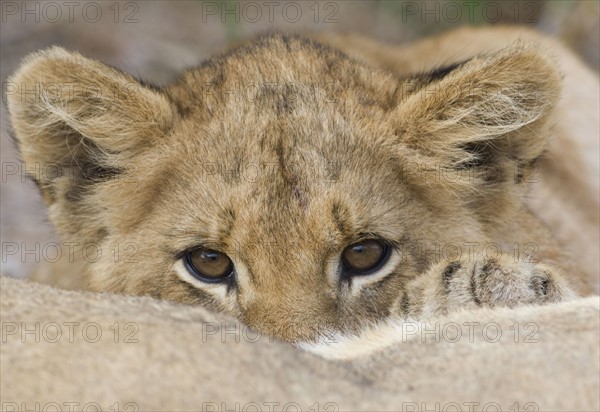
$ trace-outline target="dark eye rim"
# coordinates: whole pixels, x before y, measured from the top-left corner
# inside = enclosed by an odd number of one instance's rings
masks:
[[[393,246],[388,242],[384,240],[375,238],[370,238],[368,239],[364,239],[350,244],[343,249],[342,254],[340,261],[342,268],[343,275],[348,278],[355,276],[367,276],[372,274],[378,271],[388,262],[392,252]],[[383,246],[383,252],[377,263],[371,268],[367,270],[363,271],[357,270],[347,267],[344,262],[343,253],[349,248],[355,245],[367,241],[375,241],[379,243]]]
[[[224,254],[229,260],[229,268],[230,266],[229,274],[225,276],[216,278],[214,277],[209,277],[201,273],[196,269],[191,261],[191,256],[192,254],[201,250],[213,251],[219,253],[223,253],[216,250],[204,248],[197,248],[184,252],[183,257],[183,262],[185,267],[188,271],[193,276],[199,280],[206,283],[216,284],[223,283],[231,283],[235,276],[235,268],[230,258],[225,254]]]

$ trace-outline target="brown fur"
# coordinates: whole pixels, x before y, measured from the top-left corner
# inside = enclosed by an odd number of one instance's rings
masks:
[[[222,310],[261,330],[290,341],[309,340],[329,331],[354,331],[391,315],[440,314],[464,305],[498,306],[562,300],[573,296],[559,272],[565,271],[583,294],[595,287],[589,266],[581,268],[566,258],[564,247],[524,201],[528,180],[537,170],[535,161],[546,151],[561,92],[559,65],[543,47],[529,41],[504,41],[503,48],[482,48],[453,54],[445,71],[431,63],[431,45],[426,42],[403,55],[391,49],[386,61],[379,64],[384,52],[371,43],[357,44],[362,63],[333,48],[304,38],[275,35],[263,38],[215,58],[183,74],[180,79],[163,88],[150,87],[117,70],[63,49],[53,48],[30,56],[10,80],[28,91],[38,86],[35,96],[9,95],[10,118],[25,161],[56,165],[63,171],[61,179],[40,176],[38,181],[53,220],[66,241],[100,244],[102,255],[94,264],[79,261],[80,277],[90,289],[150,296]],[[389,274],[344,281],[336,276],[340,253],[347,245],[368,237],[383,238],[395,246],[394,258],[384,268]],[[182,252],[200,245],[227,253],[236,265],[236,286],[229,288],[185,280],[177,270]],[[497,245],[505,256],[485,257],[480,248],[469,257],[465,245]],[[515,243],[519,248],[540,247],[532,262],[528,257],[506,258]],[[463,256],[449,258],[433,251],[458,244]],[[75,84],[75,95],[56,94],[51,85]]]

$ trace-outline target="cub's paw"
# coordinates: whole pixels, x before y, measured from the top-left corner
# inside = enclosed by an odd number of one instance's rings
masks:
[[[569,300],[576,296],[557,270],[545,265],[510,261],[510,259],[486,258],[474,261],[461,260],[438,263],[422,275],[409,283],[400,301],[400,312],[406,316],[422,316],[439,315],[465,308],[486,307],[512,307],[529,304],[539,304]]]
[[[505,259],[488,258],[472,262],[464,262],[458,261],[450,262],[444,269],[441,275],[441,282],[445,291],[447,303],[452,306],[471,302],[476,305],[513,307],[524,304],[536,304],[562,301],[571,298],[573,293],[566,283],[555,269],[545,265],[519,262],[518,263]]]

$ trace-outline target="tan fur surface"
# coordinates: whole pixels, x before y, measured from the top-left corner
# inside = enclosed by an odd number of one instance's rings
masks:
[[[209,312],[200,307],[183,306],[153,299],[61,290],[37,283],[0,278],[2,332],[0,390],[5,411],[24,402],[29,411],[55,403],[67,411],[65,403],[80,406],[95,403],[105,410],[116,403],[123,409],[146,411],[214,411],[237,410],[307,410],[317,402],[321,410],[368,411],[478,410],[510,410],[515,404],[541,411],[598,411],[599,368],[598,327],[599,303],[597,296],[566,303],[506,309],[461,311],[428,324],[429,332],[403,333],[400,324],[388,323],[364,332],[360,338],[337,336],[338,342],[310,349],[325,356],[344,360],[328,360],[266,337],[247,332],[233,318]],[[46,325],[57,323],[63,334],[56,342],[52,327]],[[95,328],[101,329],[102,337],[96,343],[86,340],[95,337]],[[36,343],[35,332],[24,336],[25,328],[33,332],[37,323],[40,337]],[[70,341],[66,324],[76,325]],[[114,324],[118,325],[121,333],[115,343]],[[89,324],[97,324],[84,335],[81,331]],[[503,333],[495,343],[496,329]],[[515,324],[521,332],[515,340]],[[474,322],[470,333],[467,322]],[[126,344],[125,337],[136,340]],[[15,324],[19,329],[7,332]]]
[[[597,164],[586,151],[597,146],[597,112],[587,125],[576,124],[575,112],[597,108],[598,79],[559,44],[527,31],[502,29],[462,30],[400,49],[363,40],[345,41],[343,37],[317,37],[323,44],[295,36],[267,36],[211,59],[162,89],[150,86],[104,64],[56,47],[31,55],[10,80],[33,93],[8,95],[11,122],[25,162],[58,167],[61,177],[40,176],[37,182],[50,209],[50,216],[65,241],[78,243],[77,256],[92,242],[104,252],[95,263],[75,262],[79,285],[93,290],[143,295],[220,310],[262,331],[289,341],[313,341],[323,334],[357,332],[388,317],[442,315],[466,306],[492,307],[564,301],[574,297],[570,284],[582,295],[598,291],[598,204]],[[339,274],[340,251],[357,241],[375,237],[395,245],[391,260],[374,275],[346,281]],[[236,286],[206,285],[186,274],[180,259],[184,252],[200,245],[229,254],[236,267]],[[466,258],[466,245],[494,245],[503,256],[488,256],[480,249]],[[430,251],[455,246],[461,248],[461,256],[438,256]],[[75,94],[56,93],[66,85],[75,85]],[[361,59],[355,60],[326,43]],[[515,246],[518,255],[508,257]]]

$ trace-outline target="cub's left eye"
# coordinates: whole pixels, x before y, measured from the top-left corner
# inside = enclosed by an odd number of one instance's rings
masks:
[[[233,264],[230,258],[224,254],[215,250],[200,248],[188,252],[184,255],[183,260],[186,267],[189,272],[198,279],[204,282],[211,283],[215,283],[224,282],[230,279],[233,275]]]
[[[341,257],[342,263],[347,274],[351,276],[363,275],[367,275],[372,273],[379,269],[388,259],[390,255],[390,247],[386,244],[378,240],[366,240],[348,246],[343,252]]]

